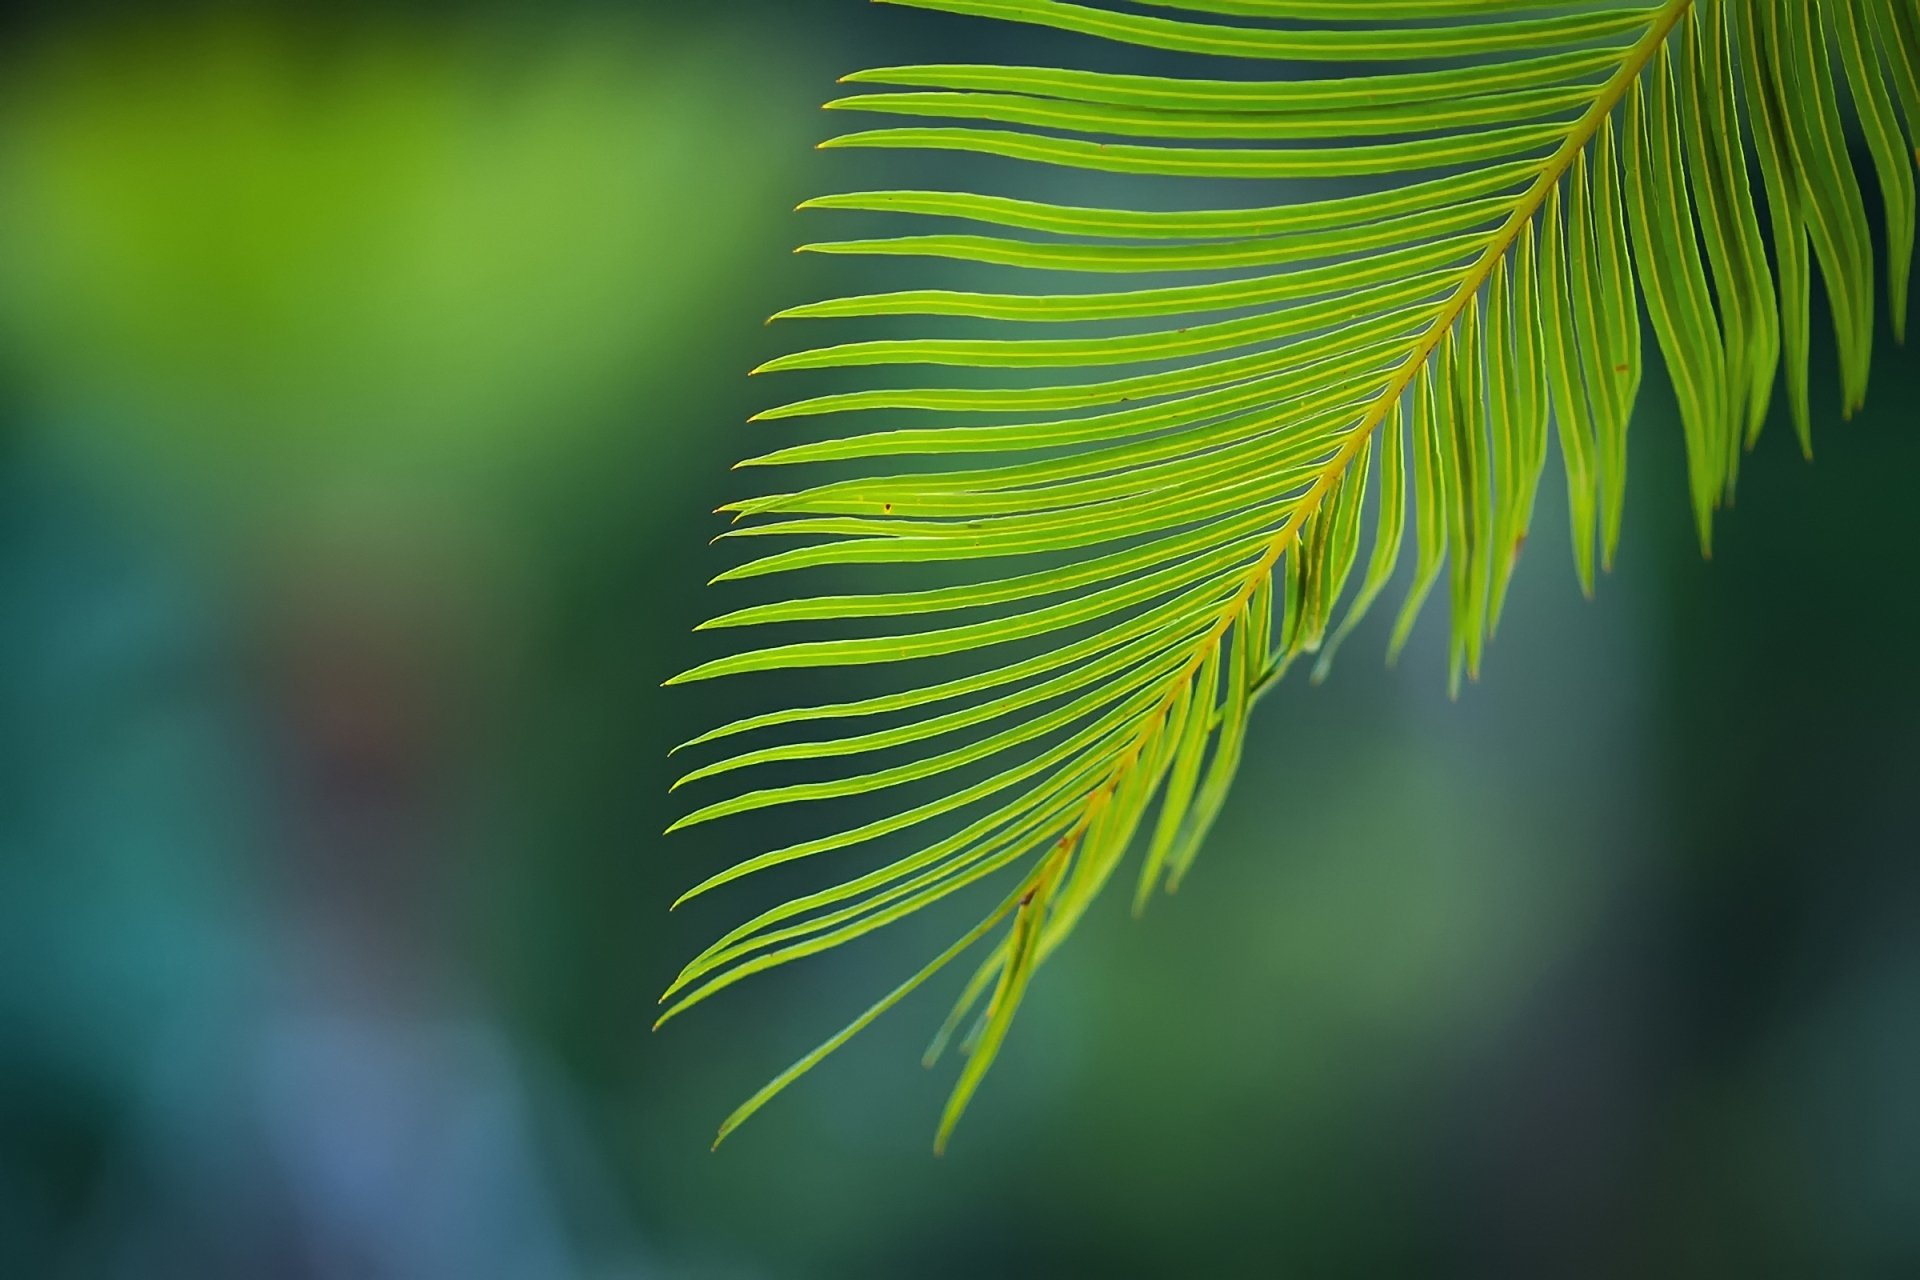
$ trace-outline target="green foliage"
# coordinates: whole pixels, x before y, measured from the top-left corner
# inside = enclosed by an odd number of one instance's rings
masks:
[[[712,295],[699,287],[739,237],[763,226],[755,198],[774,182],[761,167],[712,167],[705,157],[721,140],[768,122],[715,89],[717,67],[742,65],[736,50],[666,38],[617,19],[562,26],[539,36],[476,16],[453,44],[436,43],[407,21],[376,21],[363,38],[326,39],[273,6],[227,6],[63,32],[8,47],[0,94],[0,334],[31,420],[136,494],[180,494],[179,509],[232,531],[377,502],[416,511],[429,504],[497,505],[600,445],[644,366],[632,354],[643,347],[665,368],[682,356]],[[698,127],[662,128],[685,113]]]
[[[1702,550],[1782,376],[1802,446],[1809,440],[1809,297],[1816,265],[1834,314],[1844,413],[1864,402],[1876,303],[1867,206],[1846,147],[1844,101],[1871,155],[1887,229],[1886,285],[1895,332],[1902,331],[1915,224],[1914,139],[1920,124],[1920,14],[1908,0],[1704,0],[1555,6],[1517,0],[1145,0],[1146,13],[1047,0],[893,0],[1182,54],[1386,69],[1297,79],[1173,78],[1039,67],[909,66],[857,74],[862,91],[829,106],[909,121],[838,137],[827,146],[974,153],[1070,169],[1167,179],[1285,180],[1291,202],[1256,208],[1083,208],[960,191],[874,191],[810,201],[807,207],[898,215],[934,231],[810,245],[812,252],[954,260],[1010,269],[1032,286],[1005,294],[918,288],[799,306],[782,318],[950,317],[967,336],[880,338],[809,348],[763,370],[919,368],[923,378],[810,397],[760,415],[768,420],[850,415],[872,425],[750,459],[756,469],[839,463],[838,477],[732,505],[736,535],[800,540],[722,575],[734,579],[822,567],[911,565],[909,586],[863,594],[803,595],[719,617],[712,628],[852,620],[863,634],[747,648],[677,678],[870,665],[897,676],[901,691],[758,715],[710,732],[699,745],[797,725],[803,740],[733,751],[685,782],[767,765],[858,761],[826,780],[744,789],[695,809],[676,826],[802,802],[905,796],[833,832],[750,858],[693,889],[913,832],[907,854],[760,914],[697,956],[667,990],[669,1018],[747,976],[856,939],[993,876],[1011,883],[963,939],[740,1107],[721,1136],[858,1030],[976,944],[994,939],[928,1057],[966,1025],[969,1056],[938,1133],[942,1145],[989,1066],[1032,978],[1138,843],[1136,906],[1186,874],[1234,779],[1251,704],[1299,659],[1313,654],[1315,679],[1404,561],[1413,575],[1391,637],[1395,655],[1445,572],[1452,686],[1477,675],[1530,524],[1553,423],[1568,488],[1575,567],[1584,590],[1615,555],[1626,491],[1628,431],[1642,378],[1642,302],[1679,402]],[[1376,532],[1350,605],[1334,620],[1358,567],[1368,505]],[[1109,290],[1098,279],[1131,275],[1152,282]]]

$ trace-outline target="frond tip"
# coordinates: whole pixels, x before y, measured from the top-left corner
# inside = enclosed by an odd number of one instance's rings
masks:
[[[858,821],[749,858],[689,890],[689,898],[774,866],[879,846],[879,865],[759,913],[696,956],[667,989],[664,1022],[749,975],[842,945],[991,879],[1013,884],[964,937],[734,1112],[720,1136],[963,953],[988,946],[928,1057],[966,1026],[966,1062],[938,1130],[942,1147],[980,1084],[1033,977],[1138,844],[1134,907],[1185,876],[1235,777],[1252,703],[1306,654],[1316,679],[1405,561],[1412,574],[1388,647],[1396,656],[1444,573],[1451,687],[1478,675],[1530,525],[1552,435],[1564,467],[1577,578],[1586,592],[1615,556],[1627,488],[1627,437],[1642,376],[1642,304],[1680,404],[1693,513],[1703,551],[1782,378],[1802,447],[1810,440],[1810,294],[1816,267],[1832,306],[1844,414],[1864,402],[1876,304],[1871,234],[1840,105],[1848,101],[1881,191],[1893,329],[1903,335],[1915,222],[1914,144],[1920,121],[1920,12],[1904,0],[1691,0],[1605,5],[1505,0],[1150,0],[1123,8],[1052,0],[891,0],[1178,54],[1307,67],[1302,76],[1185,78],[1028,66],[911,65],[847,76],[861,90],[828,105],[890,122],[830,140],[829,147],[962,153],[1110,175],[1099,190],[1153,189],[1155,200],[1101,208],[963,191],[885,190],[815,198],[801,207],[907,219],[907,233],[805,245],[812,253],[967,263],[1026,283],[1009,293],[916,288],[809,303],[781,312],[782,321],[917,324],[787,354],[759,371],[913,369],[918,375],[827,391],[761,412],[756,421],[875,420],[749,458],[754,469],[834,464],[835,476],[729,505],[733,536],[780,540],[719,580],[857,566],[876,581],[862,593],[794,595],[724,613],[711,628],[850,623],[859,634],[734,650],[674,679],[859,666],[898,676],[897,690],[749,716],[686,744],[722,750],[683,784],[774,766],[821,769],[820,779],[734,789],[685,815],[675,828],[806,802],[860,800]],[[1213,190],[1221,178],[1253,185],[1246,206],[1166,208],[1165,190]],[[1364,76],[1320,76],[1323,62],[1377,64]],[[1364,570],[1359,549],[1368,502],[1376,509]]]

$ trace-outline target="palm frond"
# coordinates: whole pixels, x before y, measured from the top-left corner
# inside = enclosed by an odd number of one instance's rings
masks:
[[[865,71],[831,108],[880,119],[825,146],[983,155],[1050,167],[1189,186],[1191,208],[1083,207],[960,190],[877,190],[817,199],[802,207],[905,219],[900,235],[809,244],[812,253],[983,264],[1025,283],[1009,293],[914,287],[796,306],[783,321],[923,317],[924,336],[865,338],[798,350],[762,370],[869,370],[872,383],[784,403],[761,420],[851,419],[858,425],[748,460],[756,470],[832,465],[832,475],[731,505],[737,536],[780,540],[722,577],[908,565],[885,591],[795,595],[724,615],[712,628],[848,623],[855,634],[742,648],[676,679],[863,665],[898,678],[898,691],[752,716],[695,740],[728,752],[684,780],[814,765],[820,779],[734,789],[690,812],[676,829],[757,810],[860,798],[843,825],[721,870],[688,896],[783,863],[888,846],[892,859],[759,914],[696,956],[667,990],[669,1018],[751,975],[849,942],[990,879],[1002,884],[997,904],[954,946],[738,1109],[722,1136],[848,1037],[977,943],[988,948],[929,1057],[965,1026],[970,1053],[938,1133],[942,1145],[989,1066],[1032,978],[1138,843],[1135,903],[1185,876],[1234,779],[1252,703],[1299,659],[1314,655],[1314,679],[1403,564],[1412,574],[1390,641],[1395,654],[1445,572],[1451,685],[1477,676],[1532,516],[1552,432],[1565,469],[1576,575],[1586,591],[1616,550],[1627,487],[1628,431],[1642,378],[1642,304],[1680,405],[1695,521],[1703,550],[1783,375],[1795,430],[1809,441],[1810,288],[1818,268],[1838,341],[1842,412],[1865,399],[1876,290],[1866,201],[1848,152],[1844,101],[1870,156],[1887,229],[1886,292],[1896,334],[1903,329],[1915,221],[1914,132],[1920,125],[1920,13],[1909,0],[1711,0],[1559,5],[1532,0],[1146,0],[1125,8],[1051,0],[891,0],[1220,62],[1220,78],[1179,78],[1036,66],[925,65]],[[1259,193],[1248,206],[1208,207],[1224,179]],[[1309,64],[1304,78],[1242,78],[1262,63]],[[1366,495],[1378,513],[1362,569]]]

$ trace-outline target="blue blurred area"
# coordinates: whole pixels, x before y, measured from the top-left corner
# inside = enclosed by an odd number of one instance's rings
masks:
[[[49,10],[10,37],[0,98],[0,974],[0,1276],[463,1277],[1397,1274],[1912,1274],[1920,1260],[1920,820],[1915,528],[1903,492],[1920,465],[1911,353],[1884,342],[1868,411],[1822,432],[1810,467],[1777,422],[1746,469],[1709,566],[1692,549],[1672,406],[1655,382],[1637,423],[1632,504],[1619,572],[1589,604],[1574,589],[1553,475],[1487,678],[1448,703],[1435,613],[1395,672],[1379,670],[1380,625],[1358,636],[1327,687],[1283,687],[1258,717],[1242,786],[1192,879],[1139,923],[1107,901],[1047,972],[948,1158],[926,1154],[947,1076],[914,1065],[945,1004],[936,996],[897,1012],[709,1157],[712,1126],[744,1095],[949,940],[928,920],[738,988],[652,1037],[653,997],[689,953],[799,880],[746,885],[666,914],[688,884],[779,837],[779,817],[658,839],[674,811],[666,751],[755,693],[658,689],[660,679],[715,650],[691,625],[745,597],[701,585],[729,561],[712,508],[742,492],[728,465],[787,437],[743,420],[779,393],[741,375],[794,339],[760,317],[845,287],[851,268],[786,252],[821,229],[785,211],[829,187],[901,184],[867,158],[809,153],[834,76],[859,65],[975,55],[1044,62],[1054,50],[1017,29],[815,0],[763,5]]]

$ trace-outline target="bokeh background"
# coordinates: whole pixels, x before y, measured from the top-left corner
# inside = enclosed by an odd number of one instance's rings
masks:
[[[1575,589],[1553,473],[1487,679],[1448,703],[1437,607],[1397,671],[1379,669],[1384,619],[1367,628],[1327,687],[1283,687],[1257,718],[1243,781],[1188,887],[1135,923],[1115,894],[1047,971],[948,1157],[928,1153],[948,1074],[916,1066],[945,1003],[934,993],[893,1014],[710,1156],[712,1127],[741,1098],[949,939],[934,918],[743,986],[651,1036],[652,999],[686,956],[783,887],[746,884],[668,915],[680,890],[779,833],[750,820],[670,838],[667,751],[745,695],[657,686],[714,649],[690,627],[738,598],[701,585],[728,562],[712,507],[741,492],[728,464],[783,437],[744,419],[780,394],[742,376],[789,341],[761,317],[845,285],[848,267],[787,252],[825,229],[787,211],[826,189],[907,184],[872,156],[812,153],[834,77],[863,63],[1072,55],[1030,32],[837,1],[495,5],[46,6],[7,18],[0,81],[0,1275],[26,1277],[639,1277],[1916,1274],[1920,1263],[1920,670],[1916,670],[1915,359],[1883,336],[1868,410],[1841,426],[1827,343],[1816,344],[1818,461],[1807,465],[1778,421],[1748,464],[1709,565],[1692,544],[1670,397],[1653,377],[1637,422],[1628,529],[1617,572],[1588,604]]]

